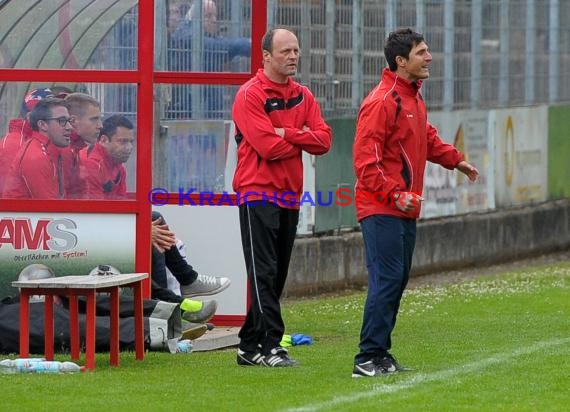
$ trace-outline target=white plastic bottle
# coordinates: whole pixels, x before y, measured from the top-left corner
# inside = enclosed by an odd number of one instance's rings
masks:
[[[193,350],[193,344],[191,340],[185,339],[186,340],[181,340],[177,342],[176,354],[177,353],[191,353]]]
[[[82,371],[83,368],[72,362],[47,361],[43,358],[21,358],[12,360],[8,359],[0,361],[0,367],[4,373],[60,373],[77,372]]]

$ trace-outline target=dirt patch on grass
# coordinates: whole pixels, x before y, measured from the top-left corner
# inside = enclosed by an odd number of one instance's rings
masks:
[[[409,280],[408,288],[415,288],[425,286],[437,286],[446,284],[463,282],[483,276],[506,272],[512,272],[531,267],[537,267],[565,262],[570,262],[570,250],[566,250],[558,252],[499,264],[448,271],[435,274],[430,274],[413,277]]]

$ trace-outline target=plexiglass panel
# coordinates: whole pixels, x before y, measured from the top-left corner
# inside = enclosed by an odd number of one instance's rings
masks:
[[[248,72],[251,49],[251,0],[208,0],[203,2],[204,6],[202,9],[188,0],[163,0],[157,2],[156,18],[157,24],[155,44],[157,57],[155,63],[156,70],[172,71],[213,72]]]
[[[171,85],[160,85],[161,95],[162,113],[161,118],[166,119],[231,119],[231,108],[233,103],[233,99],[237,90],[238,86],[226,85],[173,84]]]
[[[225,191],[231,192],[231,181],[235,164],[235,147],[233,123],[229,120],[192,119],[161,119],[160,124],[160,133],[155,136],[153,155],[153,186],[172,193],[220,192]]]
[[[136,177],[136,84],[101,84],[97,83],[77,84],[59,84],[11,82],[0,84],[0,108],[9,116],[0,118],[2,134],[0,141],[0,195],[6,199],[93,199],[124,200],[134,197]]]
[[[138,0],[123,0],[119,1],[103,0],[15,0],[4,3],[0,10],[0,67],[9,68],[59,68],[72,69],[93,68],[116,69],[132,69],[136,68],[137,20]]]

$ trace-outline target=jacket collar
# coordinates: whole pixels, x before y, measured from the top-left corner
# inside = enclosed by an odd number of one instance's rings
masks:
[[[21,142],[25,141],[32,135],[33,131],[29,122],[24,119],[16,118],[9,121],[8,129],[8,133],[12,133],[20,135]]]
[[[29,131],[28,135],[30,135],[32,130],[29,124],[25,119],[15,118],[9,121],[8,131],[11,133],[14,132],[20,132],[24,133],[25,131]]]
[[[108,153],[104,146],[97,142],[92,147],[91,152],[89,156],[93,156],[102,160],[105,165],[107,169],[112,169],[120,166],[121,164],[113,159]]]
[[[289,76],[286,83],[277,83],[269,79],[265,74],[263,69],[258,69],[256,76],[258,79],[262,84],[264,88],[275,89],[285,89],[292,86],[294,84],[293,80]]]
[[[63,148],[59,148],[52,143],[48,136],[36,131],[33,131],[31,138],[38,141],[42,146],[43,150],[51,157],[55,159],[61,154]]]
[[[70,137],[70,145],[71,149],[77,152],[82,149],[88,146],[88,144],[74,131],[76,130],[72,130]]]
[[[55,145],[52,144],[48,136],[45,135],[37,131],[33,131],[32,135],[31,137],[36,140],[40,142],[44,147],[51,149],[51,148],[55,148]]]
[[[416,82],[410,82],[403,78],[399,76],[388,68],[384,68],[382,74],[382,81],[392,85],[392,84],[396,85],[394,87],[398,89],[399,92],[410,96],[415,96],[419,94],[422,83],[421,79]]]

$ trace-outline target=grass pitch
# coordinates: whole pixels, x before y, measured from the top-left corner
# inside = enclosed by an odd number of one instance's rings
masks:
[[[357,349],[364,293],[287,302],[283,306],[288,333],[303,333],[313,337],[314,345],[292,347],[289,354],[300,362],[300,367],[279,369],[256,367],[238,367],[235,363],[236,349],[186,354],[148,353],[143,362],[136,362],[132,353],[122,353],[120,368],[109,368],[107,354],[98,355],[96,372],[67,375],[38,375],[30,374],[0,375],[2,390],[0,410],[19,411],[59,410],[156,411],[186,410],[192,411],[432,411],[567,411],[570,398],[570,262],[479,278],[473,281],[436,287],[423,287],[409,290],[405,293],[397,326],[393,338],[393,353],[403,365],[415,367],[416,371],[384,377],[351,379],[352,362]],[[67,360],[66,356],[58,356],[57,360]]]

